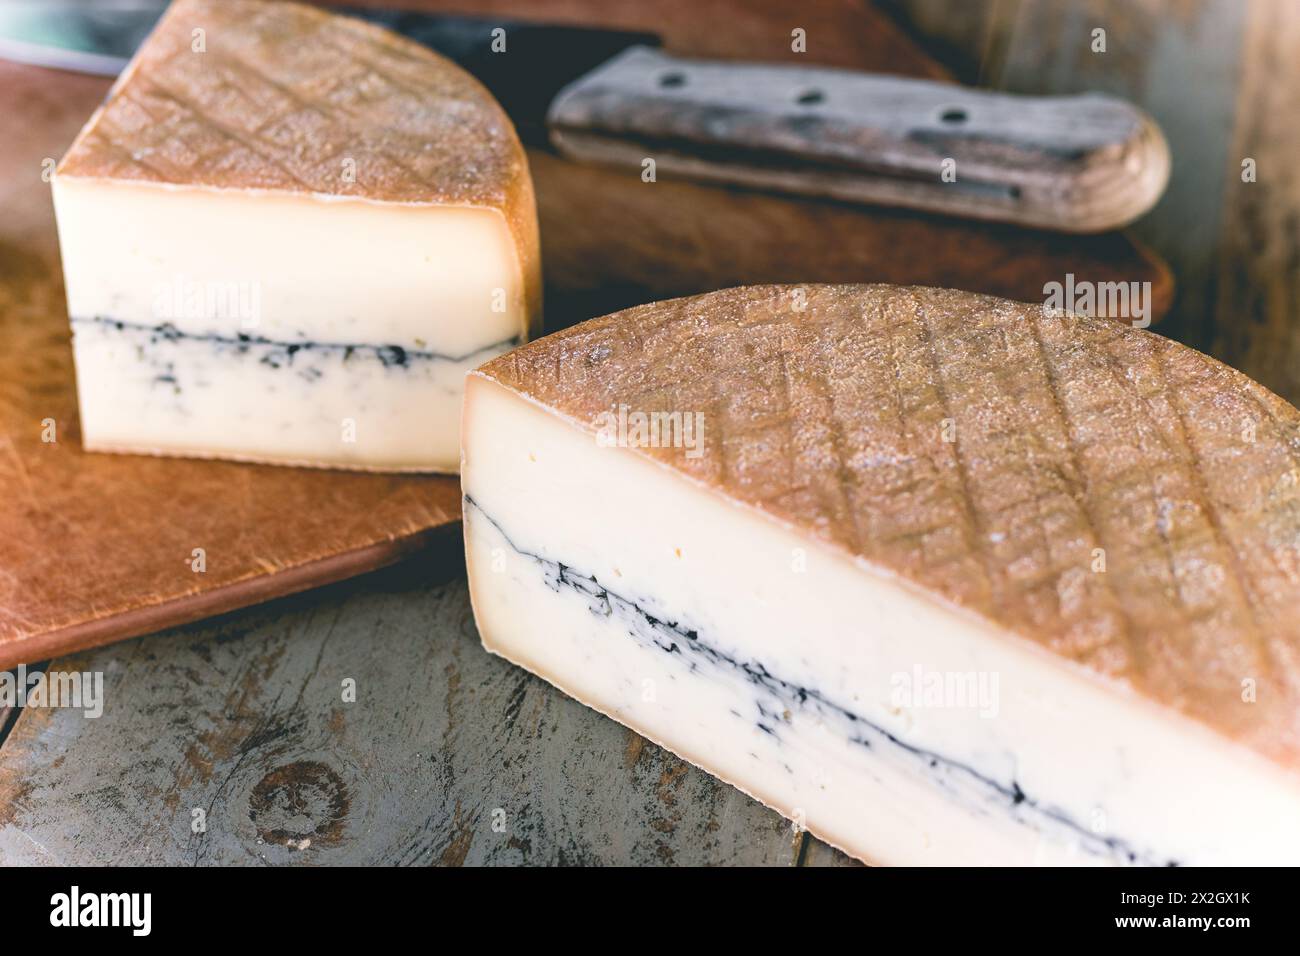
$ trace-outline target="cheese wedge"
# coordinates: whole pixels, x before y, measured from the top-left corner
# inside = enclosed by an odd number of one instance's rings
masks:
[[[855,857],[887,864],[1126,864],[1297,863],[1300,848],[1300,413],[1260,386],[1193,350],[1128,326],[960,292],[883,286],[749,287],[633,308],[550,336],[488,363],[468,377],[463,427],[464,528],[473,608],[485,646],[747,792]]]
[[[456,471],[459,459],[459,415],[465,371],[519,343],[540,322],[540,279],[535,202],[525,155],[507,116],[479,83],[448,60],[379,28],[295,4],[229,0],[177,0],[58,165],[53,188],[74,341],[83,441],[92,450],[232,458],[277,463],[393,470]]]

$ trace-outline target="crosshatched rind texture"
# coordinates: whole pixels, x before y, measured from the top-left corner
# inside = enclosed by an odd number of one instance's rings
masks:
[[[503,214],[521,252],[531,314],[539,298],[538,243],[533,188],[523,148],[507,115],[477,79],[433,51],[381,28],[297,4],[231,0],[176,0],[58,165],[58,176],[220,189],[261,190],[418,205],[453,205],[495,208]],[[203,52],[195,52],[197,30],[201,30]]]
[[[1300,764],[1300,412],[1245,376],[1187,347],[1114,321],[1045,314],[1042,307],[949,290],[864,285],[748,287],[636,307],[547,337],[483,365],[479,372],[594,432],[602,414],[621,404],[638,411],[703,411],[705,454],[689,458],[684,448],[637,448],[695,481],[1006,628],[1009,640],[1031,641],[1125,693],[1136,693],[1202,722],[1288,767]]]

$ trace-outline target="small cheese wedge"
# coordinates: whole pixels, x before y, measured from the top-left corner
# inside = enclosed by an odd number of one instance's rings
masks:
[[[1175,342],[1110,321],[1046,314],[1043,308],[953,291],[879,286],[749,287],[634,308],[554,334],[486,364],[468,378],[463,429],[464,529],[473,608],[485,646],[738,787],[855,857],[887,864],[1127,864],[1296,863],[1300,845],[1300,412],[1240,374]]]
[[[459,415],[465,371],[521,342],[540,322],[540,276],[535,202],[525,155],[507,115],[475,79],[435,53],[376,27],[295,4],[224,0],[176,0],[64,157],[52,181],[77,369],[83,441],[88,449],[370,469],[456,471],[459,459]]]

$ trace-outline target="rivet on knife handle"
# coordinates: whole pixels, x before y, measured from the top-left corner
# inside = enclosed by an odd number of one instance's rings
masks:
[[[640,166],[645,157],[654,157],[658,172],[800,194],[905,207],[1074,232],[1095,232],[1128,224],[1149,209],[1162,194],[1169,174],[1169,153],[1161,131],[1149,116],[1123,100],[1096,94],[1061,97],[1035,97],[979,91],[942,83],[881,76],[838,69],[759,65],[683,59],[635,46],[562,90],[547,114],[552,141],[560,152],[578,160]]]

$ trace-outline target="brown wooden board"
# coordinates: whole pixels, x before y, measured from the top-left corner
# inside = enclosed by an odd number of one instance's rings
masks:
[[[1173,300],[1172,276],[1160,260],[1119,233],[1077,236],[1027,230],[1013,226],[949,219],[898,209],[869,208],[828,201],[792,201],[766,193],[705,187],[661,177],[653,184],[642,183],[635,173],[600,167],[579,168],[551,154],[529,151],[538,190],[544,268],[547,274],[547,325],[550,330],[644,302],[747,284],[887,282],[963,289],[1024,301],[1044,301],[1044,285],[1073,274],[1078,281],[1151,281],[1152,321],[1158,321]]]
[[[146,632],[341,578],[388,563],[460,518],[456,479],[311,471],[225,463],[86,454],[80,449],[73,370],[45,161],[57,159],[108,88],[107,80],[0,63],[0,294],[0,667],[38,659]],[[802,202],[771,195],[664,180],[649,185],[620,170],[581,166],[533,150],[546,268],[548,327],[556,328],[634,303],[756,281],[894,281],[951,286],[1040,300],[1044,282],[1078,278],[1152,280],[1157,312],[1173,294],[1167,269],[1120,234],[1072,238],[831,202]],[[810,8],[798,23],[809,30],[809,60],[937,77],[943,74],[868,6]],[[606,25],[636,28],[668,24],[668,45],[696,55],[789,59],[789,25],[779,16],[730,10],[732,29],[707,29],[710,5],[680,4],[679,17],[648,22],[641,4],[616,3],[599,14]],[[574,20],[582,4],[511,3],[514,16]],[[194,549],[203,549],[206,571],[193,570]]]
[[[377,475],[83,452],[78,432],[76,394],[56,235],[43,161],[58,158],[108,88],[103,80],[0,62],[0,261],[0,668],[155,630],[373,569],[417,547],[432,530],[459,521],[459,485],[455,478]],[[203,571],[195,571],[195,549],[202,549]]]

